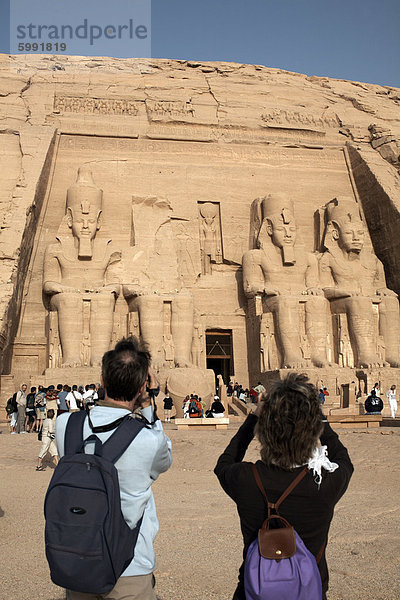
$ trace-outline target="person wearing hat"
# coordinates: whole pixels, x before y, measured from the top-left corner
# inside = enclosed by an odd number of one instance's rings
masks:
[[[224,407],[219,398],[219,396],[215,395],[214,400],[211,406],[211,411],[213,415],[214,418],[223,418],[225,415],[225,411]]]

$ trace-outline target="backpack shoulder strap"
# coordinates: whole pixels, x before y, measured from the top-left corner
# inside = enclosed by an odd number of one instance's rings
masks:
[[[132,418],[129,414],[116,429],[114,432],[103,445],[103,457],[114,463],[118,460],[138,434],[146,425],[142,420]]]
[[[275,504],[274,507],[277,513],[280,505],[285,499],[293,490],[300,482],[308,472],[308,468],[306,466],[297,476],[287,488],[280,497]]]
[[[286,489],[277,501],[278,502],[273,503],[269,502],[257,468],[256,464],[252,463],[252,471],[257,485],[265,499],[267,503],[268,509],[268,516],[269,518],[271,509],[273,509],[278,513],[279,506],[300,482],[306,474],[308,470],[307,467],[303,469]]]
[[[82,447],[83,441],[83,431],[84,423],[86,416],[86,411],[80,411],[71,413],[68,419],[64,439],[64,455],[70,455],[74,454]]]

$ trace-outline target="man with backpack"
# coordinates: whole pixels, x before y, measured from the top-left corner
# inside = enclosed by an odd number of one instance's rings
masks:
[[[189,418],[201,418],[203,415],[203,407],[197,395],[192,395],[189,406],[188,415],[189,413]]]
[[[353,471],[353,467],[347,451],[322,414],[317,390],[304,375],[291,373],[282,381],[273,382],[267,393],[262,393],[254,414],[249,415],[218,460],[215,472],[224,490],[236,503],[241,522],[244,544],[244,561],[239,572],[239,582],[233,598],[239,600],[326,600],[329,578],[325,552],[334,507],[346,490]],[[259,439],[261,459],[254,464],[242,461],[255,433]]]
[[[158,528],[152,484],[161,472],[165,472],[171,464],[171,445],[153,408],[149,394],[157,386],[154,376],[149,371],[150,355],[134,337],[119,341],[114,349],[104,355],[102,361],[102,383],[106,396],[90,410],[62,414],[56,421],[56,437],[60,461],[47,492],[45,504],[46,530],[46,553],[50,566],[52,580],[57,584],[67,588],[67,599],[72,600],[100,599],[107,598],[133,600],[155,600],[154,581],[155,556],[153,544]]]

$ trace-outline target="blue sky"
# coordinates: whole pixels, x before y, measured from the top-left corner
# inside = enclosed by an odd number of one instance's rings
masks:
[[[151,57],[227,61],[259,64],[314,75],[354,80],[400,87],[400,0],[198,0],[151,0]],[[9,46],[7,0],[0,0],[0,50],[7,53]],[[129,0],[114,0],[109,6],[115,6],[120,1],[125,3]],[[29,0],[33,4],[40,4],[41,0]],[[68,0],[57,0],[58,4],[64,2],[68,5]],[[103,0],[97,0],[98,4],[103,4]]]

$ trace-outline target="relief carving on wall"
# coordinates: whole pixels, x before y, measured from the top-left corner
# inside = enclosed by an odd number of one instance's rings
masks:
[[[222,247],[222,240],[220,219],[219,204],[210,202],[199,202],[200,236],[201,262],[202,270],[202,275],[207,275],[212,274],[212,264],[220,264],[223,262]]]

